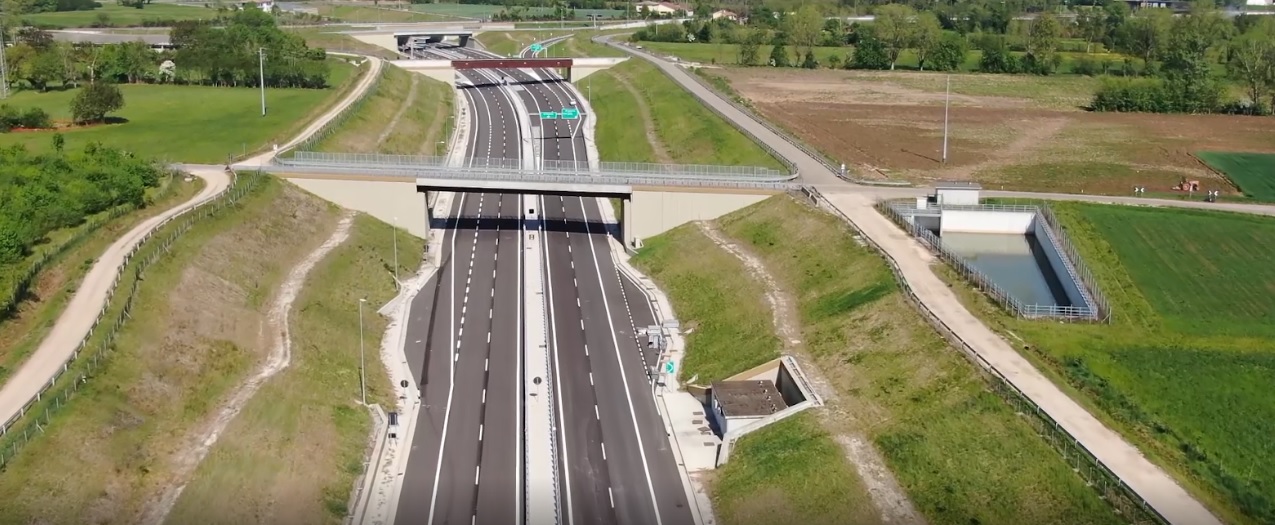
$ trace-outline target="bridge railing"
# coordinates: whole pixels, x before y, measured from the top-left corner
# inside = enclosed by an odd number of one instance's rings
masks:
[[[559,184],[587,187],[620,186],[650,186],[774,191],[793,191],[801,186],[788,181],[744,180],[626,175],[596,175],[561,173],[545,173],[533,171],[507,171],[467,169],[446,167],[424,168],[381,166],[370,167],[333,165],[275,165],[261,168],[264,172],[280,174],[349,176],[353,178],[370,177],[403,178],[405,182],[426,179],[454,181]]]
[[[600,162],[600,171],[606,174],[624,174],[629,175],[763,180],[772,181],[790,180],[794,177],[775,169],[749,166],[689,165],[623,162]],[[304,151],[296,151],[290,158],[279,158],[277,162],[284,165],[323,165],[359,167],[410,167],[423,169],[448,167],[446,156],[397,155],[373,153],[339,153]],[[523,169],[521,159],[483,158],[471,158],[464,161],[462,168],[519,171]],[[589,162],[585,161],[544,160],[539,170],[545,172],[592,173]]]

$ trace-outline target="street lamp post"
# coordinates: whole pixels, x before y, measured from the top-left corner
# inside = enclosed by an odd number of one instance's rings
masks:
[[[946,82],[945,110],[944,117],[944,128],[942,152],[942,162],[946,163],[948,156],[948,127],[949,117],[950,95],[950,75],[948,75]]]
[[[265,117],[267,113],[265,94],[264,77],[264,48],[259,48],[259,66],[260,88],[261,106],[262,116]]]
[[[359,329],[360,351],[360,382],[362,403],[367,406],[366,391],[365,356],[363,336],[363,306],[366,302],[366,298],[360,298],[359,303]]]

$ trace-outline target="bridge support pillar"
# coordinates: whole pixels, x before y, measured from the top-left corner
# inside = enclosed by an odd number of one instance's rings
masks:
[[[620,216],[618,219],[622,242],[627,250],[635,250],[640,248],[640,240],[633,235],[634,230],[633,223],[632,211],[633,207],[631,202],[632,196],[620,199]]]

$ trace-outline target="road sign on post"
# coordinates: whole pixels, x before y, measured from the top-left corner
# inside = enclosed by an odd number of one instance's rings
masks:
[[[664,373],[669,375],[673,375],[676,370],[676,362],[673,360],[669,360],[664,363]]]
[[[578,109],[574,107],[567,108],[563,108],[560,115],[562,119],[571,120],[578,119],[580,118],[580,114]]]
[[[542,120],[554,120],[558,119],[559,115],[557,112],[548,111],[548,112],[543,111],[539,113]]]
[[[534,53],[537,53],[543,50],[543,46],[539,43],[535,43],[530,46],[530,50]]]

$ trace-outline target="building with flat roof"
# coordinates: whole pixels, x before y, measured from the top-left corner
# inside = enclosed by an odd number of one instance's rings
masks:
[[[732,427],[741,427],[786,409],[787,404],[773,381],[766,379],[761,380],[731,381],[718,381],[711,384],[710,401],[713,417],[723,435],[729,432]]]
[[[940,206],[947,205],[980,205],[981,185],[975,182],[963,181],[943,181],[935,184],[934,203]]]

